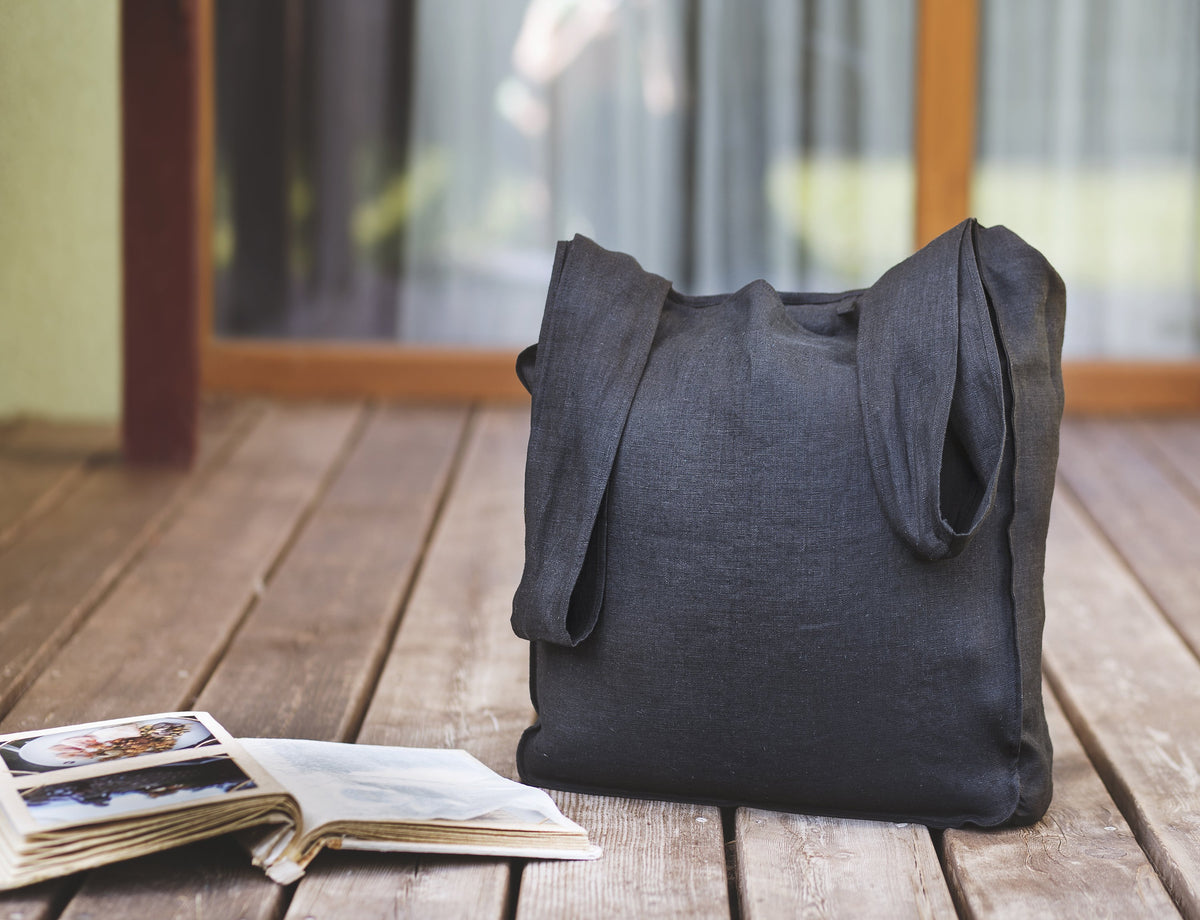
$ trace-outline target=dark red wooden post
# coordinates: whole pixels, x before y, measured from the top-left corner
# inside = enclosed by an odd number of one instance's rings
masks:
[[[197,232],[199,224],[200,100],[201,56],[205,51],[202,30],[202,0],[123,0],[121,11],[121,77],[123,157],[123,187],[124,359],[122,436],[125,456],[130,463],[190,465],[196,451],[199,384],[198,314],[201,285]]]

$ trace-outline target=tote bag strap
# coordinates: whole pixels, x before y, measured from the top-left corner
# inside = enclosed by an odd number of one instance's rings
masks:
[[[571,603],[590,545],[604,542],[601,506],[625,423],[649,354],[670,282],[643,270],[631,256],[607,251],[582,235],[570,241],[559,244],[536,354],[526,351],[519,363],[519,372],[532,391],[531,430],[525,475],[525,569],[513,603],[512,629],[522,638],[572,646],[584,640],[594,625],[599,606],[598,591],[585,610]]]
[[[859,298],[858,373],[860,403],[872,476],[881,505],[894,531],[923,559],[940,560],[961,552],[986,517],[995,497],[1007,437],[1004,369],[986,293],[981,280],[975,241],[976,222],[971,218],[948,231],[888,272]]]

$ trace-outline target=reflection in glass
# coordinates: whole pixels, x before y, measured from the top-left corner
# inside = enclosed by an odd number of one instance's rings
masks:
[[[243,335],[393,338],[409,342],[511,346],[535,340],[556,240],[583,232],[609,248],[626,250],[685,290],[731,290],[762,276],[783,289],[840,289],[868,283],[911,249],[912,201],[911,129],[914,14],[913,0],[449,0],[243,3],[218,3],[218,330]]]
[[[1200,148],[1200,4],[1170,0],[990,0],[983,5],[977,173],[973,191],[976,212],[984,223],[1005,223],[1041,249],[1066,279],[1068,299],[1065,353],[1069,357],[1179,358],[1200,354],[1200,202],[1197,166]]]

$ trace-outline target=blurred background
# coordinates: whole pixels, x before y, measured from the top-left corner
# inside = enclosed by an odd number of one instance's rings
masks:
[[[429,343],[520,345],[535,340],[554,241],[580,232],[631,254],[687,291],[722,292],[763,276],[784,289],[838,290],[867,284],[913,248],[916,6],[911,0],[296,0],[217,0],[217,324],[228,335],[366,337]],[[1200,343],[1200,186],[1200,2],[1180,0],[983,0],[980,15],[973,211],[985,224],[1005,223],[1043,250],[1070,282],[1067,356],[1175,357],[1195,354]]]
[[[864,286],[915,248],[920,158],[937,156],[915,139],[921,54],[967,57],[970,118],[969,210],[985,224],[1004,223],[1043,251],[1068,282],[1067,358],[1188,362],[1200,356],[1200,7],[1198,0],[978,0],[973,40],[921,45],[918,0],[217,0],[211,3],[211,217],[205,222],[212,301],[201,313],[202,338],[231,342],[388,344],[403,349],[513,350],[536,339],[555,241],[579,233],[631,254],[687,292],[726,292],[762,276],[783,290],[835,290]],[[116,411],[119,305],[118,3],[114,0],[0,0],[0,331],[0,412],[31,409],[84,415]]]

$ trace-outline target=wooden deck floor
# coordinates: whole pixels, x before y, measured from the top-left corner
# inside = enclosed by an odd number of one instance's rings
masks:
[[[509,604],[522,564],[521,482],[527,422],[525,410],[239,403],[206,407],[200,463],[192,474],[133,471],[115,461],[109,432],[23,421],[0,426],[0,732],[191,706],[209,709],[234,733],[464,748],[511,776],[516,738],[529,720],[526,646],[508,631]],[[920,827],[562,795],[557,800],[606,850],[597,863],[566,863],[324,854],[300,883],[284,889],[266,880],[233,843],[221,840],[0,896],[0,920],[122,918],[629,917],[1120,917],[1200,915],[1200,421],[1075,421],[1066,425],[1048,558],[1046,656],[1057,793],[1047,819],[1023,831],[931,833]]]

